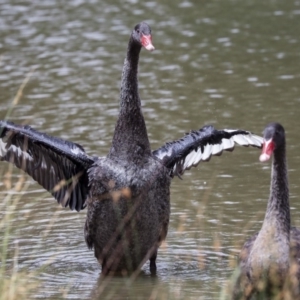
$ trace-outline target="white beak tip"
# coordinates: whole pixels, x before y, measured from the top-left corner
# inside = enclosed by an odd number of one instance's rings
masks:
[[[264,154],[261,154],[259,158],[260,162],[265,162],[269,160],[270,159],[270,155],[266,154],[267,153],[262,153]]]

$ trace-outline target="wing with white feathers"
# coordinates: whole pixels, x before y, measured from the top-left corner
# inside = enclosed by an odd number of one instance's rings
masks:
[[[88,178],[86,170],[94,163],[94,158],[88,156],[80,145],[36,131],[29,126],[22,126],[6,121],[0,121],[0,160],[12,163],[17,167],[23,170],[53,195],[59,203],[66,207],[67,206],[78,211],[85,207],[85,201],[88,191]]]
[[[221,155],[224,150],[231,151],[234,149],[235,143],[244,146],[251,146],[261,148],[263,141],[262,137],[255,135],[248,131],[240,130],[231,130],[226,129],[222,130],[217,130],[212,126],[205,126],[197,131],[192,131],[179,140],[166,144],[157,150],[153,151],[153,155],[160,159],[165,166],[171,170],[171,176],[177,175],[178,176],[183,175],[184,171],[196,166],[202,161],[208,161],[212,155]]]

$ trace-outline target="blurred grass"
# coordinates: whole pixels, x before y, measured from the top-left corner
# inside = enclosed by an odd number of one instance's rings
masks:
[[[0,221],[0,233],[3,233],[1,241],[0,256],[0,300],[28,299],[31,291],[39,286],[39,283],[37,279],[36,272],[27,272],[24,270],[19,270],[18,262],[19,254],[19,248],[17,243],[15,243],[14,252],[11,256],[9,244],[12,228],[13,218],[18,206],[19,201],[28,189],[29,182],[25,180],[25,175],[20,173],[20,175],[16,183],[13,182],[12,175],[14,166],[10,164],[5,164],[5,167],[0,169],[0,177],[4,191],[5,196],[2,200],[1,208],[2,208],[1,214],[3,217]],[[16,95],[10,104],[7,110],[6,119],[10,116],[14,108],[20,101],[22,97],[24,88],[35,70],[31,70],[27,75],[18,90]],[[10,263],[10,257],[12,257],[12,263]]]
[[[17,243],[15,243],[13,256],[9,253],[10,249],[9,244],[12,229],[11,225],[13,221],[15,211],[22,196],[26,191],[28,187],[28,183],[25,182],[25,176],[20,176],[16,184],[11,188],[11,173],[9,169],[5,174],[0,177],[5,179],[3,180],[7,193],[3,200],[2,211],[3,217],[0,222],[0,232],[3,232],[0,254],[0,259],[1,263],[0,270],[0,300],[28,299],[28,294],[39,285],[38,281],[33,279],[36,278],[35,272],[29,273],[25,271],[20,271],[18,266],[19,248]],[[10,263],[10,257],[12,256],[12,263]]]

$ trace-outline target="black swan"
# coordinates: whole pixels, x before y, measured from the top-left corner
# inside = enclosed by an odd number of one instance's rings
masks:
[[[199,130],[192,131],[179,140],[171,142],[152,152],[150,146],[140,101],[137,76],[139,55],[142,47],[153,50],[150,26],[142,22],[135,26],[129,40],[128,49],[123,68],[120,98],[120,110],[110,150],[107,157],[89,157],[80,145],[41,133],[28,126],[16,125],[7,121],[0,121],[0,159],[10,162],[27,173],[53,195],[56,200],[65,207],[79,211],[87,207],[87,216],[85,226],[85,239],[89,249],[94,248],[95,255],[102,267],[102,273],[115,272],[128,272],[139,269],[149,258],[151,271],[156,270],[156,259],[158,247],[167,234],[170,212],[170,180],[176,175],[181,176],[185,170],[197,165],[201,161],[208,161],[212,155],[220,155],[223,150],[233,150],[235,142],[244,146],[250,145],[260,148],[262,144],[262,138],[242,130],[216,130],[211,126],[206,126]]]
[[[242,248],[240,255],[240,264],[241,274],[236,286],[235,299],[250,299],[254,293],[260,293],[269,297],[283,290],[287,286],[287,291],[293,295],[292,299],[299,294],[298,288],[299,284],[300,250],[300,229],[291,226],[289,199],[289,191],[286,158],[286,153],[285,132],[283,126],[277,123],[269,123],[264,130],[264,140],[262,153],[260,156],[260,161],[265,163],[273,155],[271,182],[270,194],[264,221],[261,230],[256,234],[248,239]]]

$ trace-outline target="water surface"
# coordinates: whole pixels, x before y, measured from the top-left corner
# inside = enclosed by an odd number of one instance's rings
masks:
[[[285,125],[287,136],[290,187],[293,224],[300,226],[300,206],[298,202],[300,165],[298,133],[299,121],[299,35],[296,29],[300,26],[300,1],[294,1],[195,1],[165,1],[161,3],[134,0],[126,1],[13,1],[3,0],[0,5],[0,119],[7,118],[17,123],[29,123],[36,129],[82,144],[89,155],[105,156],[109,149],[119,106],[118,102],[121,71],[130,32],[136,23],[145,20],[151,25],[156,50],[152,53],[142,50],[139,71],[140,94],[149,135],[154,150],[164,143],[179,138],[191,129],[197,129],[206,124],[212,124],[218,128],[242,128],[260,134],[267,122],[278,121]],[[17,260],[17,269],[37,273],[36,277],[42,281],[42,286],[33,291],[32,297],[54,299],[219,299],[220,291],[233,270],[233,265],[242,243],[260,228],[269,194],[270,163],[262,164],[258,162],[259,150],[237,147],[233,153],[226,153],[185,173],[184,180],[174,179],[171,188],[172,212],[167,240],[159,250],[157,278],[151,277],[146,263],[141,274],[135,281],[128,278],[112,278],[105,280],[99,278],[100,269],[91,251],[85,245],[83,234],[85,212],[76,213],[60,208],[52,197],[29,178],[25,176],[26,192],[18,192],[13,198],[21,197],[15,207],[7,198],[6,180],[2,180],[1,187],[0,220],[11,228],[8,259],[4,262],[10,266]],[[25,88],[20,102],[7,117],[9,104],[31,68],[34,72]],[[14,187],[23,174],[14,168],[12,181]],[[10,169],[6,163],[0,163],[1,175]],[[2,226],[0,234],[5,235]]]

